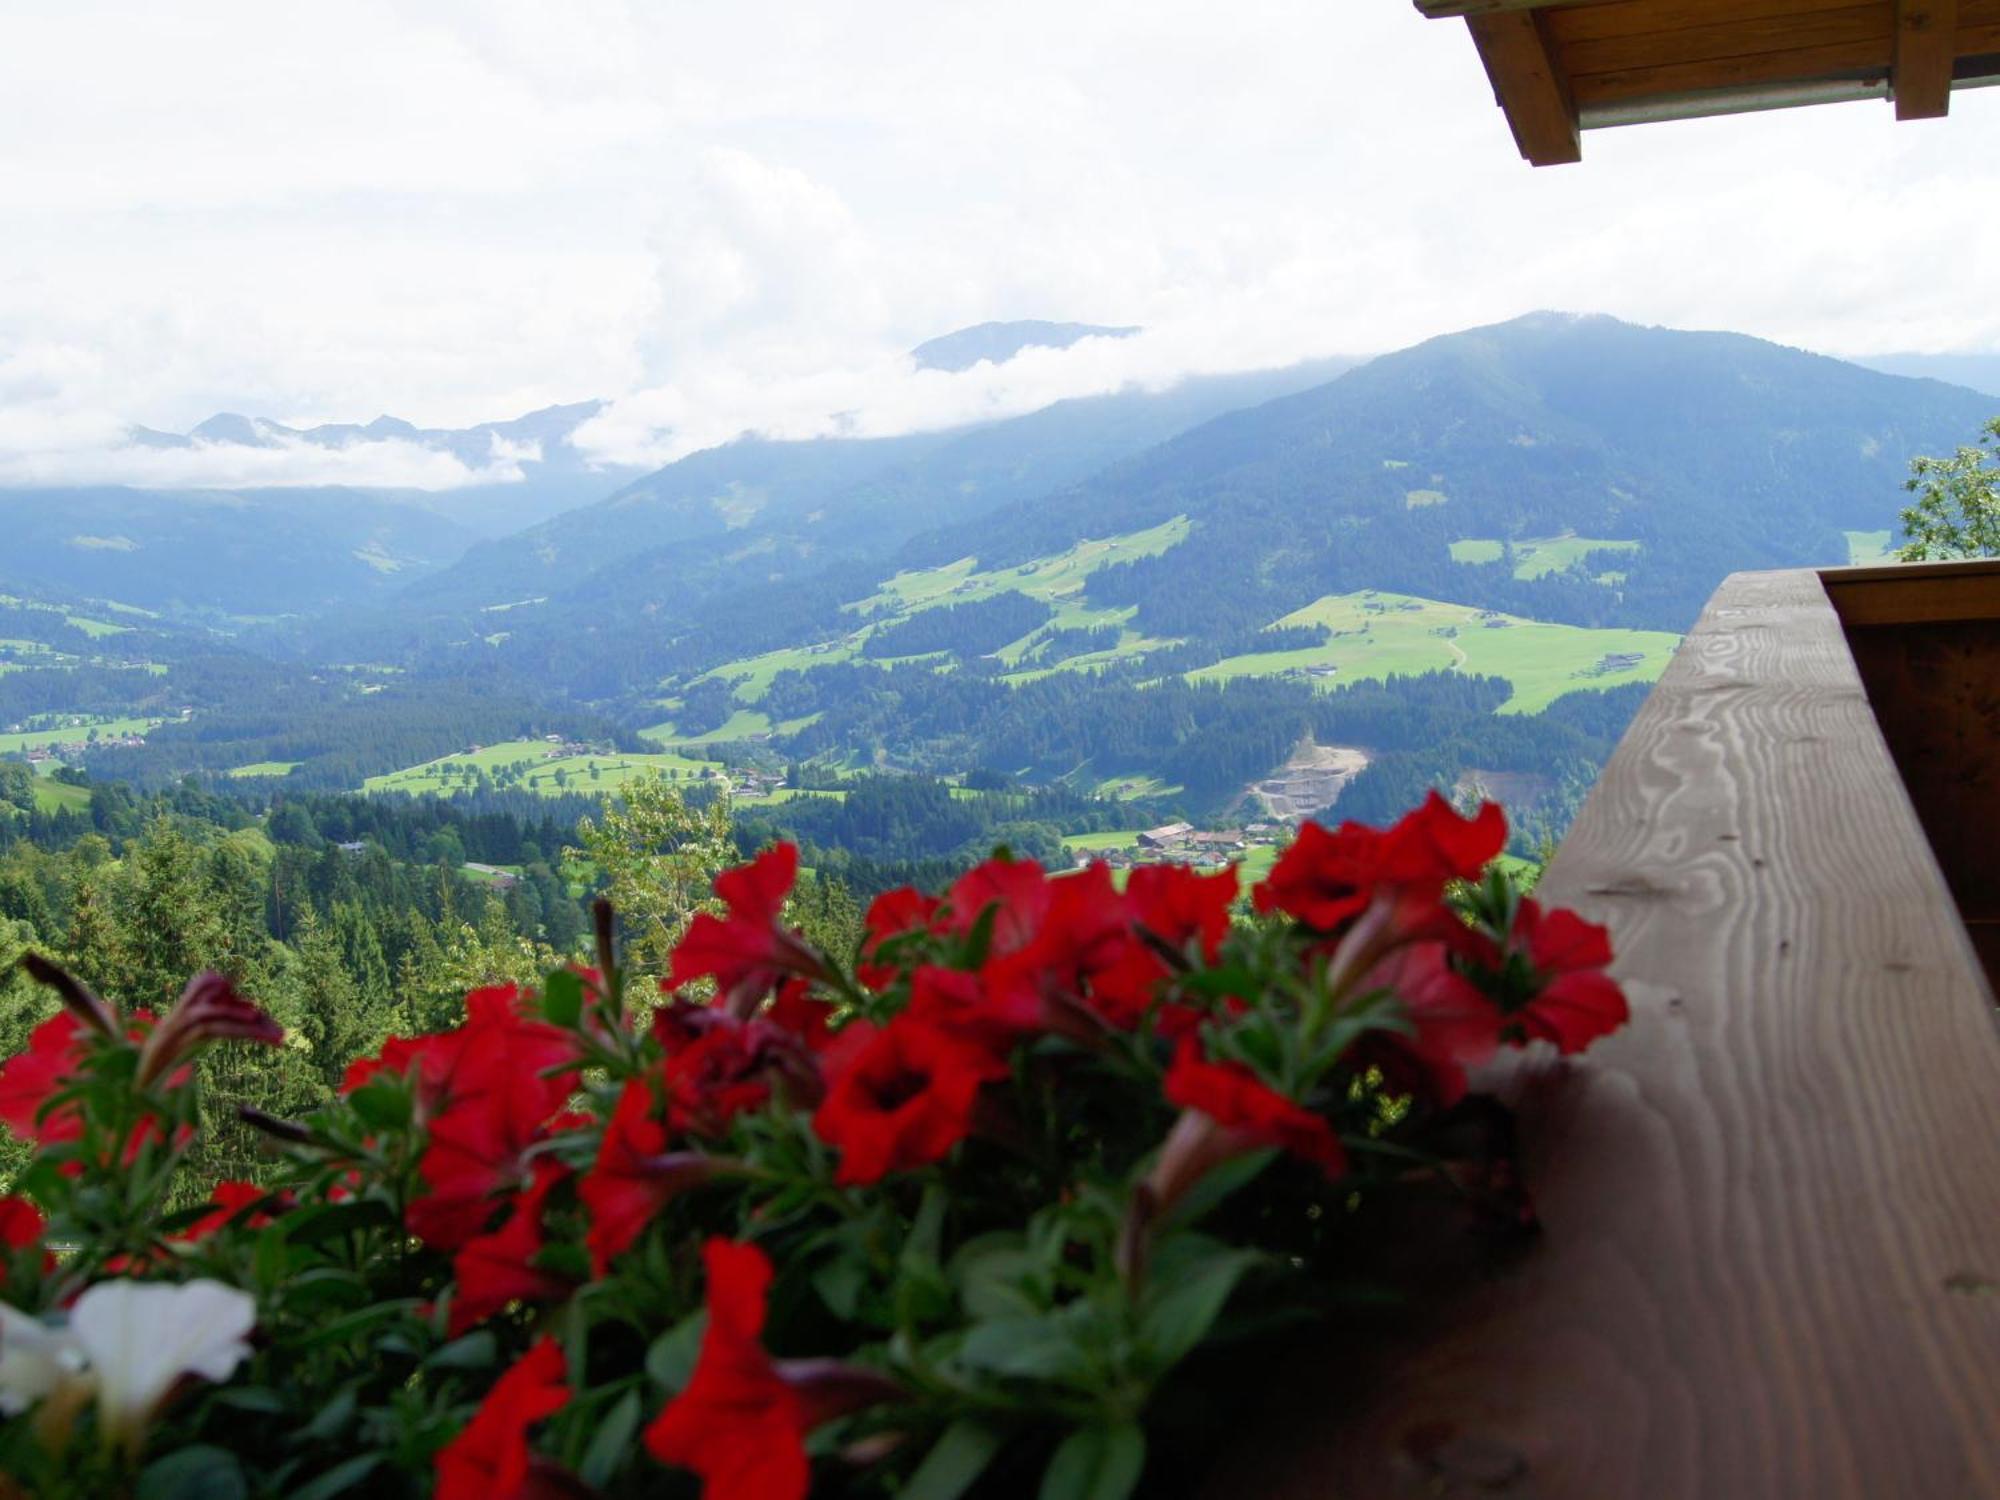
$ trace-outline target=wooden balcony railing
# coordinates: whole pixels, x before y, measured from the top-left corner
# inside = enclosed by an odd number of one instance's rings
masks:
[[[1511,1497],[1515,1500],[1954,1500],[2000,1496],[2000,1024],[1968,930],[1993,934],[2000,899],[2000,565],[1737,574],[1722,586],[1634,723],[1547,874],[1545,894],[1611,926],[1634,1022],[1575,1062],[1529,1055],[1486,1081],[1519,1111],[1525,1174],[1547,1232],[1520,1262],[1453,1301],[1397,1348],[1375,1354],[1354,1398],[1330,1396],[1310,1368],[1288,1372],[1288,1398],[1230,1468],[1227,1494],[1291,1500]]]

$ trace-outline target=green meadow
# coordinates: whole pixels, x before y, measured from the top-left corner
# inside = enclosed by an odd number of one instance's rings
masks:
[[[88,788],[71,785],[42,775],[34,782],[33,791],[37,809],[50,814],[66,809],[73,811],[88,811],[92,791]]]
[[[64,716],[87,718],[84,724],[21,731],[13,733],[0,733],[0,754],[18,753],[59,743],[87,740],[94,732],[99,738],[146,733],[164,721],[158,717],[138,718],[110,718],[91,716]]]
[[[1323,624],[1335,633],[1325,644],[1310,648],[1238,656],[1189,674],[1191,680],[1224,680],[1240,676],[1275,675],[1332,667],[1334,674],[1320,679],[1327,688],[1347,682],[1446,670],[1506,678],[1515,688],[1502,713],[1536,713],[1565,693],[1657,680],[1680,640],[1669,632],[1587,628],[1532,621],[1438,601],[1373,591],[1325,597],[1279,620],[1278,625]],[[1601,664],[1613,656],[1638,658],[1606,671]]]
[[[286,776],[301,763],[290,761],[267,761],[248,764],[231,769],[227,774],[234,779],[274,778]]]
[[[1640,551],[1641,544],[1633,540],[1609,539],[1564,535],[1559,537],[1517,540],[1513,544],[1513,577],[1529,580],[1564,571],[1581,563],[1592,553]],[[1487,565],[1501,561],[1506,556],[1507,545],[1498,539],[1470,538],[1452,542],[1449,547],[1451,560],[1464,564]],[[1600,575],[1600,581],[1616,582],[1620,575]]]
[[[1896,545],[1889,530],[1864,531],[1849,530],[1844,533],[1848,549],[1847,563],[1856,566],[1895,562]]]
[[[479,770],[495,781],[544,795],[571,792],[581,794],[612,791],[634,777],[662,773],[681,780],[699,779],[721,770],[715,764],[668,752],[652,753],[617,752],[549,758],[545,741],[529,740],[496,744],[368,778],[363,785],[364,792],[403,792],[449,796],[474,786]]]

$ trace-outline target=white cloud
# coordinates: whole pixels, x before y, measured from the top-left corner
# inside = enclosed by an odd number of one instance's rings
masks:
[[[487,464],[469,465],[452,454],[404,440],[364,441],[329,447],[293,438],[256,446],[226,442],[197,442],[185,448],[158,448],[120,441],[75,448],[0,450],[0,487],[119,485],[156,489],[236,489],[335,486],[443,491],[478,484],[519,482],[523,477],[520,461],[540,456],[538,446],[494,442],[494,456]]]
[[[1591,134],[1582,166],[1534,172],[1519,163],[1462,24],[1426,22],[1397,0],[1244,0],[1224,13],[1205,0],[1027,0],[1002,8],[885,0],[860,8],[795,0],[498,0],[150,6],[135,0],[0,1],[10,41],[0,60],[0,472],[139,472],[107,449],[127,422],[182,429],[220,408],[300,423],[394,415],[451,426],[590,396],[621,398],[589,435],[605,456],[664,456],[742,432],[890,431],[1012,412],[1054,397],[1337,351],[1372,351],[1548,305],[1759,334],[1836,353],[2000,349],[2000,208],[1988,161],[2000,90],[1959,94],[1950,120],[1898,127],[1880,103]],[[914,371],[902,352],[921,339],[984,319],[1016,316],[1145,325],[1145,337],[953,376]],[[299,461],[405,473],[392,453],[337,460]]]

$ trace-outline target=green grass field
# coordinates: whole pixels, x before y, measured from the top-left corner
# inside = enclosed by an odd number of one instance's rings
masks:
[[[68,625],[80,630],[93,639],[97,639],[128,632],[132,627],[119,625],[85,616],[66,614],[62,617]]]
[[[1141,829],[1116,831],[1064,836],[1061,842],[1066,849],[1077,852],[1094,853],[1112,849],[1123,849],[1133,846]]]
[[[994,653],[1009,667],[1023,661],[1040,639],[1054,630],[1126,625],[1135,610],[1093,608],[1081,596],[1088,575],[1105,565],[1160,554],[1186,538],[1191,526],[1182,516],[1146,530],[1078,544],[1064,552],[1003,569],[981,571],[973,556],[940,567],[897,573],[874,594],[844,606],[864,622],[843,639],[805,647],[784,648],[719,665],[699,678],[732,681],[735,701],[749,711],[765,697],[772,679],[783,670],[808,671],[817,666],[872,660],[885,667],[923,658],[870,659],[862,656],[862,647],[875,626],[931,608],[978,601],[1015,590],[1050,604],[1055,613],[1047,623]],[[762,714],[739,711],[727,725],[698,737],[678,736],[669,721],[641,732],[665,744],[693,745],[763,733],[785,734],[797,725],[773,725]],[[1042,668],[1031,663],[1005,680],[1024,683],[1051,671],[1079,670],[1138,655],[1167,643],[1125,629],[1116,647]]]
[[[1449,544],[1450,556],[1454,562],[1476,565],[1485,565],[1501,561],[1505,554],[1505,546],[1501,541],[1493,539],[1462,539]]]
[[[1561,537],[1519,540],[1514,543],[1514,578],[1530,580],[1570,569],[1592,553],[1606,551],[1636,553],[1642,545],[1633,540],[1591,538],[1566,535]],[[1449,551],[1453,561],[1466,564],[1483,565],[1500,561],[1506,554],[1506,546],[1500,539],[1472,538],[1451,542]],[[1617,581],[1622,575],[1600,575],[1600,581]]]
[[[976,558],[970,556],[940,567],[897,573],[877,593],[846,607],[868,617],[908,613],[932,606],[971,602],[1014,590],[1053,603],[1080,593],[1089,574],[1106,565],[1159,555],[1186,539],[1192,527],[1186,518],[1178,516],[1149,529],[1118,536],[1080,542],[1063,553],[1036,559],[1013,567],[981,572]]]
[[[1448,670],[1507,678],[1516,690],[1501,712],[1537,713],[1565,693],[1657,680],[1680,640],[1668,632],[1598,629],[1543,623],[1496,614],[1488,625],[1484,613],[1471,607],[1373,591],[1325,597],[1277,622],[1281,625],[1322,623],[1336,633],[1324,646],[1238,656],[1189,674],[1190,680],[1220,680],[1249,675],[1276,675],[1332,666],[1337,675],[1319,680],[1328,688],[1347,682]],[[1615,670],[1596,670],[1606,656],[1629,654],[1640,659]]]
[[[362,787],[366,793],[395,791],[449,796],[468,789],[475,783],[474,770],[482,770],[497,781],[501,771],[518,767],[518,779],[507,783],[542,795],[607,793],[635,777],[664,771],[683,780],[698,779],[719,768],[713,764],[669,752],[592,754],[546,759],[547,745],[541,741],[529,740],[503,743],[445,757],[420,765],[368,778]]]
[[[243,765],[232,769],[227,774],[233,779],[250,779],[264,777],[282,777],[287,775],[302,762],[266,761]]]
[[[739,741],[762,735],[795,733],[820,717],[818,713],[775,723],[764,712],[748,707],[736,709],[722,725],[701,735],[682,736],[677,733],[674,723],[670,720],[642,729],[638,733],[670,750],[682,748],[698,748],[722,742]]]
[[[93,731],[101,738],[129,734],[143,734],[164,721],[158,717],[140,718],[104,718],[84,716],[64,716],[86,718],[83,724],[30,730],[0,735],[0,753],[17,753],[58,743],[81,741],[89,738]]]
[[[1094,789],[1094,795],[1124,801],[1176,795],[1184,789],[1180,786],[1167,784],[1156,776],[1128,775],[1109,778],[1098,782]]]
[[[34,781],[33,792],[36,804],[41,811],[52,814],[65,808],[75,811],[86,811],[90,803],[91,793],[89,788],[74,786],[43,776]]]
[[[1890,530],[1866,531],[1844,531],[1848,549],[1847,563],[1856,566],[1889,563],[1897,560],[1895,556],[1896,544]]]

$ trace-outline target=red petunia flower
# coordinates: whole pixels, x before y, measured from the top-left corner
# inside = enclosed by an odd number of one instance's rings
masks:
[[[344,1096],[385,1073],[410,1079],[414,1090],[416,1123],[422,1125],[451,1106],[471,1098],[527,1089],[553,1111],[569,1093],[570,1084],[560,1069],[577,1058],[576,1044],[566,1033],[529,1015],[527,1000],[518,986],[510,984],[478,988],[466,994],[466,1021],[452,1031],[415,1038],[388,1038],[377,1057],[356,1059],[347,1069],[339,1090]]]
[[[1117,889],[1108,866],[1096,861],[1080,871],[1046,881],[1038,930],[1025,942],[989,957],[981,972],[995,1008],[1024,1017],[1024,1026],[1056,1032],[1088,1045],[1098,1040],[1107,1018],[1089,1004],[1087,996],[1094,984],[1121,973],[1142,945],[1134,930],[1130,903]]]
[[[1455,1104],[1466,1092],[1466,1070],[1488,1061],[1498,1046],[1503,1017],[1497,1006],[1450,963],[1450,946],[1441,942],[1411,944],[1391,954],[1369,977],[1369,985],[1393,991],[1414,1034],[1372,1033],[1362,1044],[1365,1060],[1375,1062],[1410,1092],[1422,1092],[1439,1105]]]
[[[1050,907],[1052,883],[1041,866],[1032,860],[988,859],[967,872],[952,885],[946,898],[946,930],[959,937],[969,934],[989,908],[994,909],[988,958],[1004,957],[1026,946],[1041,930]]]
[[[1252,894],[1258,912],[1282,911],[1322,933],[1340,930],[1386,893],[1415,906],[1434,901],[1451,879],[1474,879],[1505,845],[1506,821],[1498,805],[1486,803],[1472,820],[1461,817],[1434,791],[1423,804],[1386,832],[1348,821],[1332,832],[1309,821]]]
[[[877,961],[882,944],[911,933],[932,930],[942,902],[907,885],[884,892],[874,898],[863,917],[864,937],[857,973],[863,984],[876,991],[884,990],[893,982],[898,972],[896,968]]]
[[[829,1061],[833,1077],[827,1096],[812,1119],[819,1137],[842,1152],[836,1181],[846,1186],[876,1182],[889,1172],[914,1169],[941,1159],[967,1134],[979,1093],[985,1082],[1005,1075],[1006,1067],[989,1053],[904,1015],[880,1030],[857,1024],[840,1033]]]
[[[797,934],[780,926],[783,908],[797,877],[798,850],[792,843],[776,843],[749,863],[724,872],[715,879],[715,892],[729,910],[726,918],[699,912],[675,948],[669,974],[660,987],[672,991],[705,977],[714,979],[721,1005],[742,1018],[786,975],[819,976],[825,971],[822,961]]]
[[[38,1243],[46,1229],[46,1220],[37,1207],[27,1199],[11,1193],[0,1197],[0,1245],[9,1250],[17,1250]]]
[[[662,1067],[669,1128],[676,1133],[715,1136],[724,1133],[737,1113],[761,1107],[769,1101],[771,1060],[763,1043],[778,1040],[772,1028],[754,1023],[735,1023],[714,1027],[694,1041],[669,1053]]]
[[[0,1253],[0,1286],[5,1284],[5,1272],[10,1269],[16,1255],[40,1244],[47,1227],[45,1218],[37,1207],[27,1199],[13,1194],[0,1196]],[[41,1268],[44,1274],[55,1266],[54,1254],[44,1251],[41,1257]]]
[[[575,1060],[574,1040],[560,1030],[525,1015],[521,994],[513,985],[474,991],[467,997],[468,1021],[451,1033],[399,1051],[399,1060],[412,1078],[420,1109],[429,1119],[429,1142],[418,1168],[431,1191],[408,1208],[407,1227],[434,1247],[454,1252],[486,1228],[494,1213],[496,1194],[517,1192],[527,1184],[521,1154],[542,1136],[573,1087],[565,1066]]]
[[[910,1002],[904,1014],[912,1024],[922,1025],[997,1056],[1005,1055],[1021,1037],[1038,1030],[1044,1013],[1040,998],[1031,986],[1002,984],[995,987],[983,973],[925,965],[912,975]]]
[[[26,1140],[52,1146],[77,1141],[83,1134],[83,1115],[75,1100],[47,1109],[50,1098],[68,1086],[71,1077],[82,1067],[96,1034],[67,1009],[38,1025],[30,1035],[28,1048],[0,1065],[0,1120]],[[124,1143],[123,1160],[131,1162],[147,1142],[162,1139],[161,1121],[149,1114],[134,1124]],[[153,1020],[150,1011],[135,1011],[128,1021],[128,1040],[145,1038]],[[167,1088],[178,1088],[188,1081],[189,1069],[181,1068],[166,1079]],[[80,1162],[70,1161],[62,1169],[71,1176],[82,1170]]]
[[[626,1084],[608,1124],[595,1163],[579,1184],[579,1195],[592,1220],[587,1239],[594,1273],[606,1275],[610,1261],[628,1248],[674,1197],[713,1176],[714,1163],[699,1153],[669,1153],[667,1127],[652,1118],[654,1100],[646,1081],[635,1078]]]
[[[1209,1062],[1194,1039],[1183,1040],[1163,1083],[1167,1100],[1183,1110],[1197,1111],[1240,1140],[1232,1143],[1242,1150],[1274,1145],[1318,1166],[1331,1178],[1340,1176],[1347,1166],[1343,1147],[1327,1121],[1270,1088],[1242,1064]]]
[[[1535,977],[1533,998],[1522,1008],[1511,1011],[1505,1018],[1510,1031],[1517,1030],[1526,1039],[1546,1039],[1565,1054],[1580,1052],[1597,1039],[1616,1031],[1629,1020],[1629,1005],[1621,987],[1604,972],[1614,957],[1606,928],[1589,923],[1569,909],[1545,910],[1531,898],[1520,901],[1512,937],[1514,951],[1524,951]]]
[[[646,1448],[661,1462],[694,1471],[703,1477],[703,1500],[801,1500],[808,1492],[811,1471],[803,1440],[814,1427],[843,1414],[902,1394],[892,1382],[870,1370],[821,1361],[773,1362],[760,1342],[773,1266],[758,1247],[712,1238],[704,1245],[709,1318],[695,1369],[686,1387],[669,1402],[645,1433]]]
[[[453,1267],[457,1289],[451,1305],[449,1332],[455,1338],[515,1301],[562,1302],[576,1289],[573,1282],[533,1264],[544,1245],[542,1218],[548,1196],[570,1173],[566,1166],[544,1157],[535,1163],[532,1187],[518,1196],[503,1227],[470,1240],[455,1255]]]
[[[562,1349],[553,1339],[544,1337],[498,1380],[466,1427],[436,1458],[437,1483],[434,1500],[524,1500],[560,1492],[554,1486],[538,1485],[535,1471],[540,1463],[529,1451],[526,1429],[565,1406],[570,1398]]]
[[[1174,972],[1160,949],[1182,954],[1192,949],[1203,962],[1214,963],[1229,926],[1231,909],[1239,890],[1235,866],[1208,875],[1181,864],[1138,866],[1129,875],[1125,895],[1130,917],[1143,934],[1122,946],[1115,962],[1091,975],[1093,1009],[1109,1023],[1122,1030],[1134,1029],[1152,1011],[1160,986]],[[1161,1034],[1178,1036],[1199,1013],[1176,1007],[1162,1011],[1156,1019]]]
[[[802,978],[792,978],[783,983],[761,1018],[803,1045],[809,1053],[816,1053],[824,1048],[832,1037],[831,1022],[836,1012],[832,1005],[813,994],[810,982]]]
[[[47,1099],[67,1085],[69,1077],[81,1066],[88,1044],[85,1028],[67,1009],[34,1027],[27,1048],[0,1066],[0,1118],[22,1139],[50,1144],[77,1139],[82,1130],[82,1121],[73,1103],[42,1114]]]

